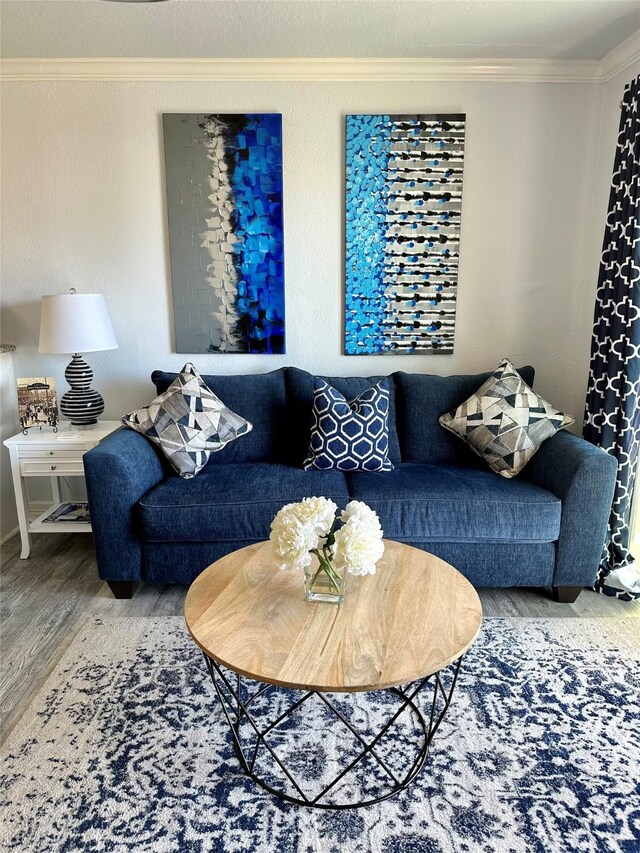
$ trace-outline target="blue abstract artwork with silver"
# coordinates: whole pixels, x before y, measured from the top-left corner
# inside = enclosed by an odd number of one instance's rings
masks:
[[[280,114],[165,114],[163,118],[168,215],[175,327],[176,351],[183,353],[283,353],[285,349],[284,258],[282,191],[282,123]]]
[[[439,115],[348,115],[346,119],[346,185],[345,354],[416,354],[453,352],[459,256],[465,125],[465,114]]]

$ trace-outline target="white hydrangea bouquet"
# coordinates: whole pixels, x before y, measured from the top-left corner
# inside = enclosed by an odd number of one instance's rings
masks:
[[[285,505],[272,520],[270,538],[277,564],[280,569],[300,569],[304,571],[306,597],[307,601],[328,601],[338,603],[343,601],[345,572],[355,575],[375,574],[377,563],[384,553],[383,534],[377,514],[361,501],[350,501],[338,518],[338,507],[332,500],[322,497],[309,497],[299,502]]]

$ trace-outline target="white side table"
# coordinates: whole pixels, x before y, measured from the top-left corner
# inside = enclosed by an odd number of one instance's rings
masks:
[[[30,533],[91,532],[90,522],[44,521],[60,505],[60,491],[58,477],[78,476],[84,477],[83,455],[122,425],[120,421],[100,421],[94,428],[83,430],[70,430],[68,422],[60,422],[57,434],[49,428],[32,427],[26,435],[20,433],[2,442],[9,450],[22,546],[21,559],[28,559],[30,551]],[[27,492],[23,479],[30,477],[47,477],[51,479],[53,504],[33,521],[29,522]]]

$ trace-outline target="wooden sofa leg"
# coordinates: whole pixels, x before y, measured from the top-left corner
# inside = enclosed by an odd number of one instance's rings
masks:
[[[106,581],[116,599],[131,599],[135,590],[136,584],[135,582],[120,581]]]
[[[584,587],[580,586],[559,586],[557,587],[553,586],[553,600],[560,603],[574,603],[577,599]]]

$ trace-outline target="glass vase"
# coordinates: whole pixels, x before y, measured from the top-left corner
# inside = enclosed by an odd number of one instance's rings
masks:
[[[344,600],[344,574],[335,568],[332,562],[328,560],[319,565],[318,560],[313,560],[312,564],[304,568],[305,600],[309,602],[321,602],[332,603],[340,605]]]

